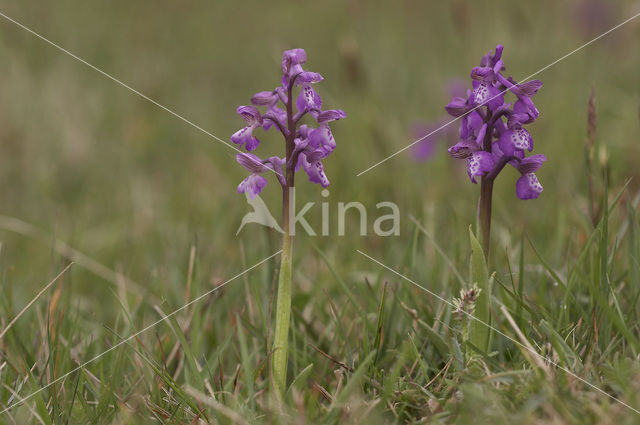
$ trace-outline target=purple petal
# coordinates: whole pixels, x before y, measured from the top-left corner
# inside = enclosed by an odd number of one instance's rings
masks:
[[[494,61],[497,61],[501,59],[501,57],[504,47],[503,45],[497,45],[495,51],[493,58]]]
[[[306,63],[307,58],[305,50],[300,48],[295,49],[287,50],[283,53],[282,60],[282,71],[284,74],[288,74],[292,66]]]
[[[526,117],[525,121],[519,121],[523,124],[527,124],[532,122],[536,120],[539,116],[539,112],[529,97],[524,96],[519,98],[519,100],[515,102],[513,110],[515,116],[519,119]]]
[[[296,105],[299,110],[307,110],[313,108],[320,109],[322,104],[320,96],[317,93],[310,85],[304,85],[296,101]]]
[[[490,67],[482,66],[484,67],[474,67],[471,72],[471,78],[474,80],[484,81],[485,80],[493,80],[494,74],[493,69]]]
[[[239,184],[237,189],[239,193],[247,193],[250,199],[254,199],[262,190],[267,184],[267,180],[263,177],[256,174],[252,174],[247,177]]]
[[[336,146],[336,143],[329,127],[326,123],[313,130],[309,133],[309,145],[316,149],[320,148],[326,151],[330,152],[334,150]]]
[[[490,52],[481,58],[481,66],[488,66],[493,67],[495,63],[501,59],[502,52],[503,50],[503,46],[501,45],[497,45],[495,51],[495,52],[492,56],[492,52]]]
[[[264,165],[262,159],[255,155],[250,153],[241,153],[236,155],[236,159],[239,164],[243,166],[246,170],[253,174],[259,174],[265,172],[270,168]]]
[[[260,141],[252,135],[253,127],[247,126],[234,133],[231,137],[231,142],[238,144],[241,148],[244,144],[247,151],[251,151],[255,149],[259,145]]]
[[[325,110],[327,111],[322,111],[317,117],[317,122],[320,123],[328,122],[338,120],[344,118],[346,118],[346,114],[344,111],[340,110]]]
[[[474,135],[481,128],[484,123],[482,118],[477,111],[473,111],[468,114],[463,116],[461,121],[460,132],[460,139],[466,139]]]
[[[244,120],[251,126],[256,127],[254,126],[262,125],[262,117],[258,109],[253,106],[241,106],[237,108],[237,113],[241,115]]]
[[[520,172],[522,174],[527,174],[532,173],[538,170],[547,159],[545,155],[539,154],[535,154],[537,155],[532,155],[523,159],[518,163],[516,167]]]
[[[274,103],[268,109],[264,116],[263,125],[263,130],[268,130],[274,125],[274,121],[278,121],[283,128],[286,127],[286,112]]]
[[[467,171],[470,179],[473,183],[477,183],[475,179],[476,176],[483,176],[488,172],[492,171],[494,165],[494,161],[493,157],[489,152],[481,151],[477,151],[467,158]]]
[[[319,184],[323,187],[328,187],[330,183],[324,171],[323,163],[319,161],[310,162],[305,157],[302,165],[305,171],[309,177],[309,181]]]
[[[488,105],[493,110],[498,109],[504,102],[504,97],[501,91],[491,84],[483,82],[474,81],[474,88],[471,94],[471,99],[473,106],[482,105]]]
[[[300,73],[299,73],[297,78],[296,81],[297,84],[310,83],[315,83],[319,82],[323,80],[323,78],[321,74],[314,72],[304,71]]]
[[[311,131],[315,129],[304,124],[303,124],[297,129],[296,136],[297,137],[302,139],[306,139]]]
[[[499,74],[501,70],[502,71],[505,68],[503,63],[502,61],[498,59],[495,63],[492,68],[492,70],[494,74],[495,75]]]
[[[267,106],[272,105],[276,103],[278,99],[278,94],[274,91],[263,91],[255,94],[251,99],[251,104],[258,106]]]
[[[523,83],[517,84],[518,89],[521,95],[530,97],[534,96],[537,92],[542,86],[542,82],[538,80],[533,80]]]
[[[330,153],[330,152],[320,149],[315,150],[304,153],[308,162],[311,163],[319,161],[322,159],[326,158]]]
[[[467,112],[469,108],[467,104],[467,100],[461,97],[454,97],[450,102],[450,103],[445,106],[445,110],[446,110],[448,114],[454,117],[458,117],[462,115]]]
[[[276,175],[280,183],[284,186],[286,185],[284,168],[283,167],[285,163],[285,159],[275,156],[267,158],[267,162],[271,165],[271,168],[277,173]]]
[[[502,152],[506,155],[514,155],[514,152],[527,150],[531,151],[533,147],[533,141],[529,132],[525,129],[521,127],[508,130],[502,133],[498,140],[498,144]]]
[[[448,151],[451,157],[459,159],[465,159],[469,158],[472,154],[480,149],[476,142],[470,139],[460,141],[454,145],[449,148]]]
[[[516,183],[516,193],[519,199],[524,200],[537,198],[543,190],[542,186],[534,173],[528,173],[521,176]]]

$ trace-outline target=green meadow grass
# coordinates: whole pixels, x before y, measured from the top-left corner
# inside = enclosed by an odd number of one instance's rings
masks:
[[[538,200],[523,202],[515,198],[516,171],[507,169],[496,183],[490,263],[492,327],[489,351],[465,343],[466,322],[448,304],[470,287],[468,227],[475,221],[478,187],[470,184],[462,166],[448,157],[442,144],[433,160],[418,164],[405,152],[356,178],[356,174],[412,142],[411,124],[441,119],[451,78],[467,80],[472,67],[500,42],[509,75],[522,79],[639,11],[637,1],[613,1],[592,29],[580,24],[580,1],[394,2],[275,2],[59,1],[52,3],[13,3],[0,6],[1,11],[226,141],[243,123],[234,110],[254,93],[278,84],[281,51],[296,46],[308,50],[308,68],[326,77],[318,89],[327,108],[343,108],[349,116],[332,126],[339,147],[326,162],[330,196],[322,199],[319,188],[298,175],[298,204],[316,202],[307,220],[319,224],[321,202],[330,202],[331,235],[315,237],[298,234],[294,243],[292,320],[286,405],[276,404],[269,380],[278,256],[229,281],[280,249],[280,234],[253,224],[234,235],[249,206],[235,188],[246,172],[236,164],[234,151],[0,17],[0,333],[65,266],[74,263],[0,338],[0,411],[1,424],[410,423],[634,424],[639,422],[640,372],[640,215],[639,18],[536,76],[545,84],[535,99],[541,117],[530,127],[536,150],[549,158],[537,175],[546,189]],[[596,94],[597,120],[593,199],[589,195],[585,147],[588,99],[592,86]],[[394,201],[401,210],[401,236],[379,237],[372,232],[377,202]],[[368,209],[368,236],[359,236],[357,216],[350,214],[346,236],[337,236],[337,203],[361,201]],[[279,215],[280,190],[272,178],[262,198]],[[266,152],[281,152],[281,139],[268,132],[261,139]],[[170,318],[129,339],[168,314],[211,291]],[[359,250],[427,289],[428,293],[361,254]],[[62,379],[65,374],[109,349],[108,353]],[[590,215],[590,201],[599,212],[595,222]]]

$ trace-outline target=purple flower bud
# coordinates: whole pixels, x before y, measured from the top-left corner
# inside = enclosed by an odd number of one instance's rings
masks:
[[[255,174],[259,174],[264,172],[269,169],[258,156],[250,153],[241,153],[236,155],[236,159],[238,163],[244,167],[248,172]]]
[[[340,110],[326,110],[318,114],[317,118],[317,122],[320,123],[328,122],[338,120],[344,118],[346,118],[346,114],[344,111]]]
[[[472,154],[480,149],[477,143],[473,140],[462,140],[452,146],[448,150],[449,154],[454,158],[461,159],[465,159],[469,158]]]
[[[293,66],[300,65],[306,63],[307,58],[305,50],[300,48],[284,51],[282,58],[282,70],[283,74],[288,74]]]
[[[252,127],[256,127],[262,124],[262,117],[258,109],[252,106],[241,106],[237,108],[237,113],[241,115],[244,120]]]
[[[461,116],[469,110],[466,99],[459,97],[454,97],[449,104],[444,107],[448,114],[454,117],[457,117]]]
[[[537,155],[532,155],[523,159],[518,163],[516,167],[521,174],[525,174],[532,173],[538,170],[541,166],[547,159],[545,155],[539,154],[535,154]]]
[[[296,84],[311,83],[315,83],[319,82],[323,80],[323,77],[319,73],[313,72],[304,71],[299,73],[296,80]]]
[[[262,91],[255,94],[251,99],[251,104],[258,106],[267,106],[275,104],[278,100],[279,97],[276,91]]]

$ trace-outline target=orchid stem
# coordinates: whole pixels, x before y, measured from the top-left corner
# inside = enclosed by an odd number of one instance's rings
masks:
[[[278,288],[276,308],[275,329],[273,352],[273,380],[277,396],[281,401],[286,387],[288,352],[288,343],[291,308],[291,288],[292,266],[292,254],[291,256],[292,239],[289,227],[288,212],[284,212],[283,228],[284,230],[281,258],[281,266],[279,274]],[[285,189],[284,194],[285,200],[283,206],[288,210],[288,205],[289,191]]]
[[[295,128],[296,124],[293,118],[293,89],[294,79],[289,85],[287,92],[287,100],[286,107],[288,132],[285,136],[286,150],[286,167],[285,183],[283,187],[283,214],[282,227],[284,231],[276,308],[275,328],[272,370],[273,382],[278,400],[282,403],[286,387],[288,352],[288,343],[291,309],[292,248],[293,240],[292,230],[290,224],[290,209],[295,204],[294,185],[295,168],[293,164]]]
[[[484,252],[486,261],[488,262],[489,256],[491,232],[492,195],[494,179],[488,178],[482,178],[478,211],[478,221],[480,229],[480,233],[481,245]]]

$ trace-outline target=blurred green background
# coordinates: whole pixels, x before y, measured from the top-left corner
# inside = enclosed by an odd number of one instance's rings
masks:
[[[275,88],[280,78],[280,55],[285,48],[305,47],[309,58],[306,68],[322,73],[326,80],[317,86],[326,107],[345,109],[349,118],[333,125],[338,148],[325,165],[331,183],[331,213],[337,216],[336,202],[357,200],[368,206],[370,234],[377,201],[395,201],[402,210],[402,234],[396,238],[358,237],[355,219],[346,239],[334,236],[313,239],[336,261],[335,267],[348,274],[368,266],[352,254],[358,247],[391,260],[406,248],[414,229],[406,214],[426,219],[438,241],[455,244],[474,220],[477,187],[470,184],[461,165],[449,158],[442,143],[435,158],[425,163],[414,162],[408,150],[362,176],[356,174],[413,141],[410,125],[439,119],[449,98],[447,86],[451,79],[467,79],[471,68],[498,43],[505,44],[504,60],[509,75],[522,79],[633,14],[637,1],[587,2],[428,1],[376,2],[354,1],[301,2],[121,1],[60,1],[54,2],[6,2],[1,11],[224,140],[243,125],[234,108],[247,103],[254,92]],[[235,232],[248,205],[235,189],[246,173],[234,160],[235,152],[2,18],[0,22],[0,213],[22,219],[61,239],[108,266],[121,271],[160,296],[180,292],[191,244],[197,244],[203,276],[212,281],[241,270],[240,252],[244,246],[249,264],[278,249],[279,237],[254,225],[235,238]],[[537,153],[544,153],[549,160],[538,174],[546,191],[537,201],[521,202],[514,196],[515,170],[507,170],[497,184],[495,216],[496,239],[504,247],[525,228],[541,246],[553,243],[554,227],[564,216],[583,213],[586,182],[583,172],[587,101],[591,85],[595,87],[598,111],[598,140],[608,148],[613,188],[639,173],[640,51],[637,47],[640,21],[635,21],[536,76],[545,83],[535,100],[542,115],[530,128]],[[5,286],[14,286],[17,305],[22,303],[59,268],[49,240],[37,241],[0,229]],[[104,281],[75,270],[74,292],[92,313],[108,313],[112,307],[104,298]],[[299,202],[321,201],[320,189],[298,176]],[[282,140],[274,133],[262,134],[261,152],[281,152]],[[296,240],[298,261],[313,261],[315,252],[303,237]],[[272,179],[264,194],[266,203],[279,211],[279,189]],[[318,224],[319,205],[309,215]]]

